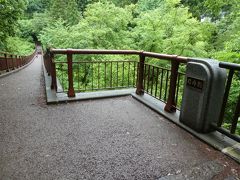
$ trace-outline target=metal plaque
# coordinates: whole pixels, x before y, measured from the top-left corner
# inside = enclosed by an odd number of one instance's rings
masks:
[[[190,77],[187,77],[187,86],[189,86],[193,88],[198,90],[202,90],[203,88],[204,81],[202,80]]]

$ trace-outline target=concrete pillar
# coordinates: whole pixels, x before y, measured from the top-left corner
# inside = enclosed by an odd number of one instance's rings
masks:
[[[201,133],[207,133],[212,131],[211,127],[211,123],[216,123],[218,120],[224,93],[225,85],[227,74],[225,69],[219,68],[219,62],[215,60],[209,60],[191,59],[187,65],[183,96],[180,117],[180,122],[197,131]]]

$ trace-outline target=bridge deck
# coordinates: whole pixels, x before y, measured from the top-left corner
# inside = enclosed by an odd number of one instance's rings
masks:
[[[123,179],[184,179],[191,177],[195,179],[214,179],[235,178],[239,177],[240,169],[238,164],[221,153],[213,149],[162,117],[130,97],[87,101],[47,106],[45,100],[44,87],[41,66],[41,57],[39,56],[30,66],[12,75],[0,79],[0,179]]]

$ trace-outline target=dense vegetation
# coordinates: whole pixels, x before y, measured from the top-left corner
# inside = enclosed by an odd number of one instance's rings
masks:
[[[217,0],[215,1],[209,0],[104,0],[18,0],[0,0],[0,50],[24,54],[29,54],[33,48],[33,42],[37,39],[41,41],[44,47],[66,48],[97,49],[133,49],[195,57],[215,58],[219,60],[240,63],[240,0]],[[228,107],[227,120],[231,117],[239,91],[240,83],[240,74],[235,74]],[[95,56],[82,58],[90,60],[95,59]],[[159,64],[159,61],[153,61],[153,63]],[[160,65],[168,66],[165,63]]]
[[[49,46],[61,48],[93,48],[116,49],[135,49],[194,57],[213,57],[222,60],[239,63],[240,31],[240,0],[229,0],[225,1],[221,0],[214,1],[208,0],[147,0],[132,0],[128,1],[112,0],[68,0],[70,1],[58,0],[1,0],[0,5],[0,49],[10,51],[16,51],[20,44],[24,43],[26,49],[30,48],[26,44],[26,40],[33,42],[36,37],[42,42],[44,46]],[[25,49],[20,49],[19,52],[23,51]]]

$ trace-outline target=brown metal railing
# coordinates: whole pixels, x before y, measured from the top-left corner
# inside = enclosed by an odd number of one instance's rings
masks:
[[[44,57],[44,62],[47,72],[52,78],[51,88],[57,90],[57,78],[63,87],[63,91],[67,92],[69,97],[74,97],[76,92],[104,89],[111,89],[131,87],[136,87],[136,93],[141,95],[145,92],[155,97],[159,94],[159,99],[166,102],[165,111],[172,112],[176,111],[179,89],[179,85],[181,81],[182,74],[178,73],[179,63],[187,63],[187,58],[179,56],[153,53],[141,51],[127,50],[93,50],[71,49],[48,49]],[[91,55],[89,54],[100,55],[134,55],[139,57],[139,62],[133,61],[90,61],[92,62],[73,61],[73,55]],[[160,84],[164,81],[165,85],[160,85],[160,89],[158,90],[157,82],[154,83],[149,73],[147,76],[146,69],[151,67],[144,62],[146,57],[155,58],[161,60],[167,60],[171,62],[171,69],[166,69],[155,66],[150,66],[160,74],[151,73],[155,79],[161,77],[161,71],[166,72],[167,80],[159,79]],[[54,61],[54,55],[66,55],[67,61],[61,62]],[[102,68],[102,74],[98,72]],[[145,80],[149,77],[149,81]],[[87,83],[86,79],[90,80]],[[149,83],[151,83],[151,89]],[[81,76],[81,72],[83,72]],[[155,89],[154,91],[153,85]]]
[[[217,124],[213,124],[213,127],[217,129],[219,131],[223,133],[231,138],[236,140],[236,141],[240,142],[240,136],[239,138],[240,132],[240,90],[236,88],[237,86],[239,89],[240,79],[240,65],[231,63],[220,62],[219,66],[228,70],[228,77],[226,83],[225,91],[222,105],[221,110]],[[234,84],[236,84],[235,90],[233,87]]]
[[[78,61],[74,61],[72,66],[73,72],[73,84],[75,92],[81,92],[94,91],[106,89],[113,89],[128,88],[135,87],[136,83],[137,71],[137,61]],[[62,87],[62,92],[68,92],[68,79],[66,78],[68,75],[68,68],[66,62],[55,62],[56,70],[56,74],[60,83]]]
[[[31,55],[27,56],[21,56],[8,53],[4,52],[0,52],[0,71],[3,73],[11,71],[19,68],[27,64],[32,60],[35,55],[37,51],[37,47],[34,52]]]
[[[158,66],[146,63],[144,69],[144,87],[145,87],[144,91],[148,94],[165,103],[167,103],[167,98],[168,98],[171,79],[171,69],[165,68]],[[180,109],[181,104],[181,100],[183,91],[184,81],[185,74],[181,72],[178,72],[177,79],[176,89],[175,98],[175,104],[176,108]]]

